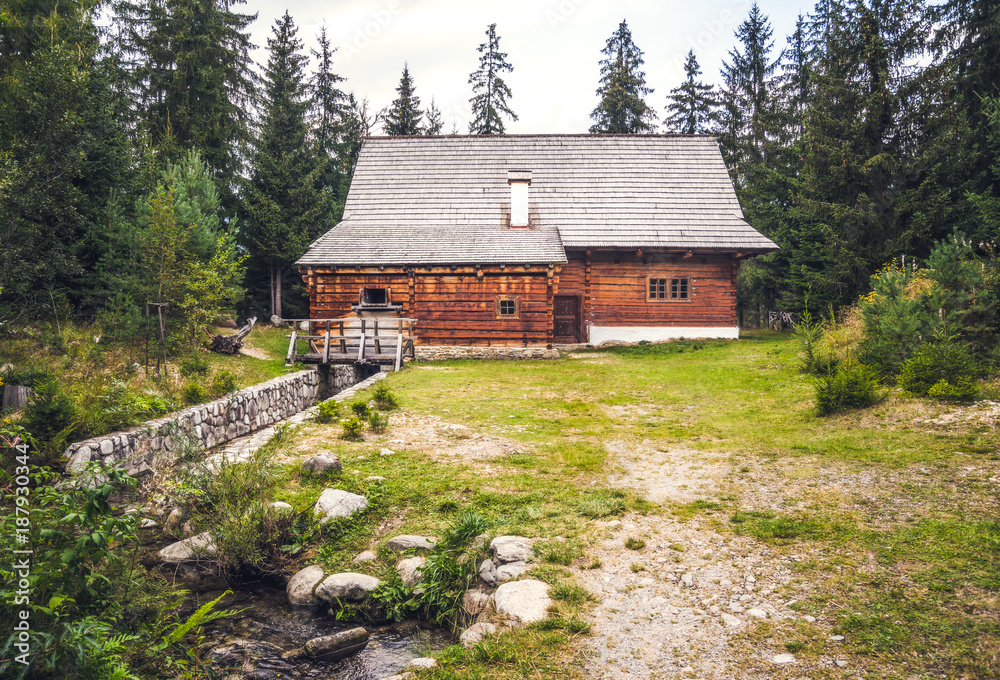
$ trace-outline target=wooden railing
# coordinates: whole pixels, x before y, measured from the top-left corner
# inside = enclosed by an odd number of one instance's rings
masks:
[[[336,319],[282,319],[286,322],[309,322],[311,331],[301,334],[294,330],[287,336],[290,340],[286,360],[290,363],[296,362],[325,364],[338,363],[361,363],[394,364],[396,372],[401,369],[404,357],[415,358],[413,329],[416,321],[412,319],[391,318],[349,319],[340,318]],[[298,350],[301,341],[307,341],[307,351],[302,354]]]

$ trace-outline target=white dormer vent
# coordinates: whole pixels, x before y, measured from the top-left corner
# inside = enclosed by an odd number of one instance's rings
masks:
[[[508,170],[508,183],[511,189],[510,218],[510,228],[527,228],[529,224],[528,206],[529,198],[529,188],[531,181],[531,170]]]

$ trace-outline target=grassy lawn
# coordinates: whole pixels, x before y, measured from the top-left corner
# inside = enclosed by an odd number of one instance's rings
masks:
[[[822,666],[831,633],[847,636],[837,653],[848,659],[854,676],[877,678],[945,677],[983,678],[1000,676],[1000,525],[997,521],[997,439],[994,424],[938,417],[955,407],[893,397],[869,410],[826,419],[814,416],[812,379],[797,372],[797,347],[790,338],[762,333],[737,342],[689,342],[581,352],[553,361],[482,362],[460,361],[418,364],[387,379],[402,403],[387,433],[354,443],[339,440],[339,426],[311,424],[292,434],[279,448],[295,458],[322,448],[338,453],[345,466],[337,486],[369,495],[373,507],[364,520],[329,531],[314,556],[330,568],[345,568],[352,555],[398,533],[440,534],[461,510],[473,510],[490,519],[493,534],[516,533],[542,538],[535,575],[569,592],[577,573],[596,566],[588,551],[600,533],[596,519],[662,514],[686,521],[695,518],[722,533],[750,537],[773,555],[795,555],[794,580],[787,586],[799,613],[821,616],[832,628],[778,620],[754,624],[733,639],[737,654],[775,638],[801,660],[794,677],[842,677],[843,670]],[[579,677],[576,639],[587,631],[578,621],[590,603],[568,595],[555,621],[465,649],[449,648],[428,678]],[[622,468],[612,451],[631,447],[667,451],[681,445],[725,461],[726,479],[713,496],[694,501],[653,503],[608,482]],[[306,479],[291,465],[280,499],[306,507],[329,480]],[[446,450],[474,451],[501,443],[507,447],[486,458],[445,456]],[[374,574],[392,567],[387,557],[369,566]]]

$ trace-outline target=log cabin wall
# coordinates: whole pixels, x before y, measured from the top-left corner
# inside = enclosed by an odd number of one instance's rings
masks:
[[[737,326],[735,280],[738,263],[731,254],[695,254],[685,258],[684,253],[631,249],[615,250],[567,251],[568,262],[562,268],[559,278],[558,295],[580,294],[582,301],[583,326],[618,327],[733,327]],[[690,288],[688,300],[650,300],[648,293],[649,278],[667,279],[688,278]]]
[[[417,319],[416,333],[419,345],[508,346],[550,346],[552,342],[552,298],[558,269],[542,266],[480,267],[420,267],[409,269],[336,269],[302,268],[310,295],[310,317],[315,318],[336,318],[350,315],[362,288],[391,288],[391,303],[402,307],[400,316]],[[500,300],[509,301],[501,311]]]

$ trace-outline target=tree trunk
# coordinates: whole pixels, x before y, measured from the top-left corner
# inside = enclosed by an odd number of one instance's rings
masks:
[[[279,263],[276,267],[276,274],[275,279],[276,283],[275,302],[276,311],[274,313],[280,318],[282,318],[282,301],[281,297],[282,293],[281,289],[282,269]]]

